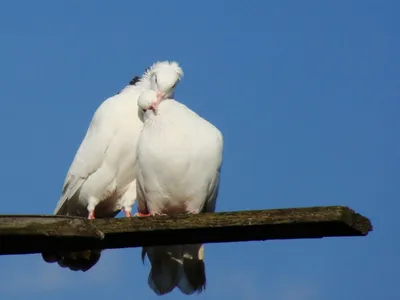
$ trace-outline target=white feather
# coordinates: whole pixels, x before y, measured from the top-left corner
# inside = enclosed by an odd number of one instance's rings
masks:
[[[162,61],[153,64],[142,76],[137,84],[127,86],[118,94],[105,100],[96,111],[85,137],[80,146],[70,167],[65,180],[61,197],[53,213],[83,216],[87,215],[88,207],[96,208],[97,217],[113,217],[123,208],[129,212],[136,198],[136,150],[138,138],[143,125],[142,120],[142,112],[138,109],[137,100],[140,94],[152,86],[152,76],[161,72],[160,80],[165,83],[165,87],[173,93],[174,88],[183,75],[183,71],[176,62]],[[160,88],[155,85],[155,89]]]
[[[143,125],[143,114],[137,105],[137,100],[140,94],[149,87],[166,94],[172,94],[183,73],[179,66],[176,62],[158,62],[148,69],[137,84],[125,87],[120,93],[104,101],[96,111],[85,136],[76,154],[65,179],[62,193],[53,214],[87,217],[90,212],[94,212],[95,218],[115,217],[121,209],[130,212],[136,199],[136,152],[139,135]],[[87,270],[96,263],[100,256],[100,251],[88,251],[89,255],[84,256],[79,252],[62,254],[42,254],[46,262],[58,262],[60,266],[68,267],[73,270]],[[153,76],[157,76],[162,85],[158,84]]]
[[[65,181],[62,196],[56,207],[55,214],[65,214],[86,216],[90,197],[98,199],[99,203],[106,200],[115,200],[121,197],[135,178],[136,157],[135,152],[137,141],[142,125],[134,99],[138,97],[139,91],[133,89],[128,92],[114,96],[104,101],[96,111],[86,135],[77,152],[69,170]],[[114,201],[95,213],[100,217],[111,217],[120,211],[119,203]]]
[[[222,162],[223,142],[222,134],[217,128],[182,104],[172,99],[168,99],[161,102],[155,114],[152,110],[146,110],[144,125],[138,141],[137,156],[138,163],[137,192],[139,212],[154,214],[198,213],[214,211],[218,192],[220,171]],[[205,286],[205,272],[203,259],[204,249],[202,245],[177,245],[162,247],[147,247],[143,249],[143,256],[147,254],[152,265],[152,269],[149,278],[149,285],[158,294],[166,294],[176,286],[185,294],[191,294],[196,291],[200,292]],[[154,92],[146,91],[138,98],[138,103],[143,109],[155,96]]]

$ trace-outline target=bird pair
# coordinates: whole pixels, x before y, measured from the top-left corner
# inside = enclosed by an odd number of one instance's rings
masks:
[[[141,77],[136,77],[116,95],[105,100],[95,112],[85,137],[78,150],[67,174],[60,199],[53,214],[97,218],[113,218],[123,209],[125,216],[131,216],[132,207],[137,199],[138,216],[166,214],[214,212],[219,186],[219,178],[222,161],[223,139],[221,132],[214,126],[182,104],[173,99],[175,89],[183,76],[183,71],[177,62],[163,61],[154,64],[146,70]],[[142,248],[142,260],[147,255],[152,267],[147,282],[156,294],[161,295],[171,292],[176,286],[185,294],[203,291],[206,281],[203,244],[148,247]],[[44,260],[49,263],[56,262],[61,266],[76,271],[87,271],[96,264],[101,255],[100,249],[68,253],[43,253]]]

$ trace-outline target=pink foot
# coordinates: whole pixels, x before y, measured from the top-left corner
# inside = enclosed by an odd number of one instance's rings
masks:
[[[161,213],[151,213],[145,214],[141,213],[137,213],[133,216],[140,217],[156,216],[167,216],[167,214]]]
[[[150,214],[151,213],[145,214],[138,212],[140,213],[135,213],[135,215],[133,216],[138,217],[147,217],[152,215]]]
[[[198,211],[188,211],[187,214],[198,214]]]
[[[95,211],[91,211],[88,216],[88,219],[95,219],[94,212]]]
[[[125,217],[132,217],[132,215],[130,211],[126,211],[125,209],[122,209],[125,215]]]

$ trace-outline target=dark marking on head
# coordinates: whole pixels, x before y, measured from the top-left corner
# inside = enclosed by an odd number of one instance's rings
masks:
[[[141,77],[139,76],[134,76],[133,79],[131,79],[128,85],[134,86],[137,83],[141,80]],[[144,72],[145,73],[150,70],[151,67],[147,67]],[[121,92],[116,93],[118,94]]]
[[[129,85],[134,85],[141,80],[141,77],[139,76],[135,76],[129,83]],[[151,66],[147,67],[144,71],[144,73],[148,72],[150,70]]]
[[[129,83],[129,85],[134,85],[139,82],[141,78],[139,76],[135,76]]]
[[[136,76],[132,79],[131,79],[128,85],[134,86],[135,85],[140,81],[141,77],[137,76]],[[116,93],[119,94],[120,94],[120,92]]]

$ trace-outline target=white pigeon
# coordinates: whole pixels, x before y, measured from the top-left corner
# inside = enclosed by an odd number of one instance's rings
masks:
[[[157,107],[157,94],[150,90],[145,92],[138,98],[138,105],[144,112],[144,125],[139,138],[137,150],[137,196],[139,216],[170,215],[184,213],[193,213],[214,212],[219,188],[219,179],[222,161],[223,143],[223,136],[217,128],[182,104],[172,99],[163,99]],[[186,295],[203,291],[206,285],[206,281],[203,245],[199,244],[181,245],[150,247],[143,247],[142,252],[142,260],[147,255],[151,264],[151,269],[148,279],[148,284],[156,294],[161,295],[171,292],[176,286]]]
[[[138,109],[137,100],[142,91],[149,89],[153,90],[157,95],[156,103],[165,97],[171,97],[177,84],[183,76],[183,72],[177,62],[164,61],[155,63],[145,71],[141,78],[137,77],[118,94],[105,100],[98,108],[94,115],[85,137],[78,150],[67,174],[64,184],[61,197],[54,211],[54,215],[62,215],[86,217],[90,219],[115,217],[122,209],[127,217],[131,216],[131,210],[136,198],[136,150],[138,138],[143,125],[143,113]],[[101,254],[100,249],[67,253],[43,253],[43,259],[50,263],[57,262],[62,267],[67,267],[75,271],[86,271],[96,264]]]

